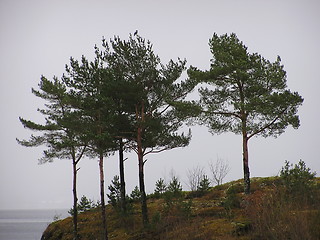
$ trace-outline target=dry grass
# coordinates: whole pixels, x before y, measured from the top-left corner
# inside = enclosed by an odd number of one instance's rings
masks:
[[[252,180],[253,193],[245,197],[242,192],[243,188],[242,180],[232,182],[213,188],[206,195],[199,197],[192,197],[192,194],[186,193],[182,198],[166,200],[162,199],[148,199],[150,226],[147,230],[142,228],[139,203],[133,204],[133,213],[129,216],[121,216],[108,205],[107,210],[107,219],[110,240],[219,240],[292,239],[303,239],[307,240],[320,239],[320,221],[319,196],[320,188],[318,187],[312,201],[287,201],[288,198],[283,196],[278,178],[257,178]],[[79,215],[79,233],[83,239],[100,239],[100,210],[96,209]],[[49,225],[44,235],[46,240],[72,240],[72,219],[68,218]]]

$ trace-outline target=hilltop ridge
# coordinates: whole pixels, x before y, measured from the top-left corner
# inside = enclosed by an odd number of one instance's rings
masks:
[[[314,178],[312,185],[312,189],[308,189],[300,194],[286,191],[284,184],[279,177],[268,177],[266,178],[252,178],[252,193],[248,195],[243,194],[243,183],[242,179],[211,188],[205,192],[182,192],[178,196],[168,195],[156,196],[152,194],[148,196],[150,225],[147,229],[143,228],[140,217],[139,202],[132,202],[129,213],[124,214],[114,209],[111,205],[107,205],[106,213],[110,240],[154,240],[158,239],[175,240],[179,239],[194,240],[216,240],[220,239],[229,240],[272,239],[320,239],[320,209],[319,205],[320,195],[320,178]],[[79,233],[82,239],[100,239],[101,229],[100,212],[98,207],[79,214]],[[43,233],[41,240],[66,240],[73,239],[72,226],[72,217],[51,223]]]

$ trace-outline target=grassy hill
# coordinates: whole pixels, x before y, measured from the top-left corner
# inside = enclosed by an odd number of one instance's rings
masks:
[[[139,202],[132,202],[130,213],[124,214],[114,209],[111,205],[107,205],[107,221],[110,240],[153,240],[157,239],[176,240],[182,239],[187,240],[204,240],[267,239],[320,239],[320,179],[316,178],[312,180],[311,188],[302,188],[295,191],[288,191],[279,177],[271,177],[267,178],[252,178],[252,194],[244,196],[242,180],[234,181],[212,188],[206,192],[183,192],[178,196],[163,195],[157,198],[151,194],[148,199],[150,225],[148,229],[143,229],[141,219]],[[82,239],[100,239],[101,234],[100,229],[100,209],[95,208],[79,214],[79,233]],[[42,240],[64,240],[73,239],[72,230],[72,218],[70,217],[50,224],[43,234]]]
[[[111,206],[107,205],[107,221],[110,240],[155,240],[159,239],[172,240],[219,240],[278,239],[307,240],[320,239],[320,181],[317,177],[308,184],[309,187],[303,186],[294,190],[287,188],[279,177],[271,177],[267,178],[252,178],[252,194],[244,196],[242,180],[234,181],[213,188],[205,192],[183,192],[178,196],[163,195],[157,198],[151,195],[148,199],[150,225],[148,229],[143,229],[141,219],[139,202],[132,202],[130,213],[125,215],[116,210]],[[100,220],[100,209],[93,209],[79,214],[79,233],[82,239],[101,239]],[[72,218],[70,217],[50,224],[43,234],[42,240],[73,240],[72,229]]]

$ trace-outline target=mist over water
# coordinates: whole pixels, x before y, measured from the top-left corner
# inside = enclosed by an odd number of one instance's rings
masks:
[[[68,216],[67,210],[63,209],[56,210],[52,209],[48,210],[0,210],[0,240],[39,240],[41,237],[43,232],[50,223],[54,221],[55,218],[62,219]]]

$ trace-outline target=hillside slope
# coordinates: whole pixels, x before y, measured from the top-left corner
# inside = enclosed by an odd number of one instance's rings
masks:
[[[140,213],[140,206],[138,202],[132,203],[130,214],[123,215],[108,204],[107,209],[107,216],[109,235],[109,240],[185,240],[223,240],[276,239],[320,239],[320,189],[319,178],[314,180],[313,187],[297,194],[287,191],[278,177],[252,178],[252,194],[244,196],[242,180],[234,181],[215,187],[204,193],[194,192],[185,192],[176,197],[164,195],[160,198],[149,196],[148,201],[150,224],[148,229],[142,229]],[[101,239],[100,220],[100,212],[98,208],[79,214],[79,233],[82,239]],[[41,240],[73,240],[72,229],[72,218],[70,217],[50,224],[43,234]]]

